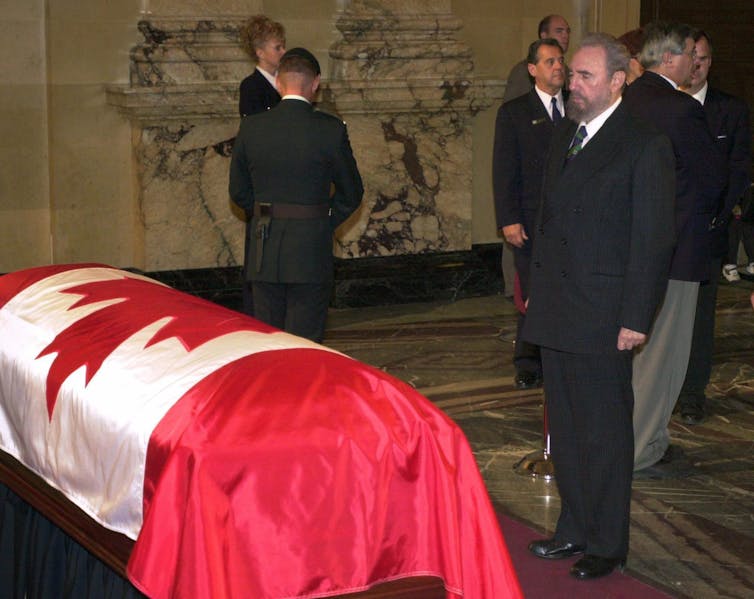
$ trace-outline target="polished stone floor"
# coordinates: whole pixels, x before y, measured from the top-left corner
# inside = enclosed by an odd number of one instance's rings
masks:
[[[627,572],[677,597],[701,598],[724,597],[754,597],[754,314],[749,299],[754,283],[743,281],[735,284],[721,284],[718,302],[716,342],[708,417],[700,426],[686,426],[674,417],[671,426],[672,443],[681,448],[689,466],[682,474],[659,480],[635,479],[633,487],[630,555]],[[436,303],[332,310],[324,343],[411,383],[461,425],[471,443],[495,507],[543,532],[552,531],[560,507],[555,482],[515,473],[513,467],[522,457],[542,447],[542,391],[518,391],[513,384],[512,350],[515,327],[515,307],[500,295]]]

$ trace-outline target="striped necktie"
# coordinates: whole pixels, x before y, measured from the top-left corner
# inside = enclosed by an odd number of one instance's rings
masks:
[[[562,120],[562,116],[558,108],[556,96],[551,98],[552,112],[552,121],[556,124]]]
[[[574,156],[580,152],[583,146],[583,141],[587,138],[587,134],[586,127],[583,125],[578,128],[578,129],[575,135],[567,152],[566,157],[566,162],[570,161]]]

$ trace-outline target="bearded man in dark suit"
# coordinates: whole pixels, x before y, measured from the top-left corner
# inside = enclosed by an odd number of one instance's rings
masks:
[[[350,145],[345,124],[334,116],[315,110],[311,103],[320,84],[320,67],[315,57],[304,48],[293,48],[282,57],[278,71],[278,83],[282,96],[281,102],[270,110],[244,119],[235,142],[231,161],[229,190],[232,200],[251,216],[256,238],[250,248],[245,276],[252,284],[255,317],[271,325],[318,342],[322,340],[333,279],[332,245],[334,232],[359,206],[363,193],[363,185]]]
[[[628,547],[633,451],[631,366],[633,349],[644,342],[665,287],[673,243],[674,161],[669,139],[632,117],[620,100],[630,56],[624,46],[605,33],[586,36],[571,61],[570,92],[566,112],[571,123],[555,130],[546,166],[541,206],[537,218],[528,307],[523,337],[541,347],[552,456],[562,507],[553,538],[532,542],[528,549],[541,559],[557,559],[586,554],[571,567],[571,575],[583,580],[606,575],[625,563]]]
[[[708,125],[716,146],[727,161],[727,189],[718,204],[710,231],[712,259],[709,280],[700,284],[695,317],[689,364],[678,402],[682,420],[685,424],[696,425],[704,420],[706,399],[705,390],[710,378],[714,337],[715,311],[718,283],[723,261],[728,252],[728,227],[734,206],[742,199],[750,185],[751,151],[751,133],[748,107],[744,101],[708,85],[708,76],[712,61],[712,45],[705,31],[697,31],[694,36],[696,56],[694,69],[689,86],[683,90],[702,104]]]
[[[645,39],[639,58],[646,71],[624,91],[624,102],[633,115],[650,123],[671,139],[676,161],[676,188],[675,227],[677,243],[672,259],[667,290],[646,344],[637,354],[633,364],[635,456],[634,470],[645,470],[644,476],[656,476],[645,469],[662,470],[674,459],[667,427],[687,370],[699,284],[710,278],[711,253],[709,232],[726,182],[723,156],[715,147],[701,105],[676,88],[688,85],[693,70],[695,53],[693,31],[688,25],[652,23],[645,30]]]
[[[518,276],[522,299],[527,300],[529,285],[529,270],[535,218],[540,199],[544,164],[555,124],[562,120],[565,110],[562,88],[565,80],[563,50],[555,39],[546,38],[535,41],[530,45],[527,61],[529,72],[535,81],[534,87],[526,94],[501,105],[497,114],[493,152],[492,173],[497,226],[505,240],[513,247],[515,268]],[[516,388],[525,389],[541,385],[542,376],[539,348],[525,342],[521,337],[524,315],[519,313],[514,353],[515,380]]]

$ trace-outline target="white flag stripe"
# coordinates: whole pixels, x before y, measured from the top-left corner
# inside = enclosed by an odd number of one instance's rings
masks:
[[[189,352],[173,337],[144,349],[145,345],[170,318],[164,318],[135,333],[106,358],[87,386],[83,366],[71,374],[61,386],[51,421],[48,417],[45,393],[46,378],[55,355],[35,359],[60,333],[89,314],[119,300],[115,300],[68,310],[81,296],[62,292],[71,287],[90,282],[117,279],[126,276],[153,282],[149,279],[114,269],[90,268],[63,272],[33,284],[8,302],[0,312],[0,327],[4,339],[0,344],[0,366],[4,375],[0,381],[0,446],[36,472],[104,526],[135,539],[141,526],[144,471],[147,447],[152,431],[172,405],[198,382],[225,364],[254,353],[299,348],[332,351],[315,343],[283,333],[266,334],[249,331],[238,331],[213,339]]]

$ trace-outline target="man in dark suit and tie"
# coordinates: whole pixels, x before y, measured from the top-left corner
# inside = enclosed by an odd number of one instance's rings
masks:
[[[554,126],[563,119],[564,107],[562,88],[565,80],[563,50],[555,39],[546,38],[535,41],[530,46],[527,60],[529,72],[535,81],[535,85],[528,93],[502,105],[497,114],[492,164],[493,186],[497,226],[505,240],[513,247],[515,267],[523,300],[528,297],[529,281],[529,268],[535,219],[540,197],[544,164]],[[514,354],[514,363],[516,371],[515,383],[518,388],[525,389],[540,386],[542,378],[539,348],[524,341],[521,337],[524,315],[519,314]]]
[[[585,554],[571,567],[571,574],[581,580],[607,575],[625,562],[628,549],[633,452],[631,366],[633,349],[644,342],[665,287],[673,243],[674,161],[669,139],[632,117],[621,100],[629,58],[626,48],[606,33],[586,36],[572,59],[567,109],[569,124],[555,129],[545,169],[542,200],[537,218],[528,307],[523,336],[541,347],[553,464],[562,507],[553,538],[531,542],[529,551],[546,560]]]
[[[527,94],[533,88],[533,78],[529,72],[528,57],[524,59],[514,65],[507,76],[505,90],[502,102],[504,104],[520,96]],[[571,30],[569,25],[565,18],[556,14],[550,14],[543,18],[538,24],[538,39],[554,39],[560,44],[564,57],[568,50]],[[506,297],[514,297],[514,275],[515,265],[512,256],[511,247],[504,242],[502,248],[502,268],[505,287],[504,291]],[[564,69],[567,81],[567,69]]]
[[[705,389],[710,380],[714,334],[716,297],[723,259],[728,253],[728,226],[734,206],[741,200],[750,185],[751,151],[751,136],[748,107],[745,102],[722,91],[708,86],[707,81],[712,60],[712,48],[708,35],[703,31],[697,31],[694,36],[696,54],[695,65],[690,84],[683,90],[702,104],[709,128],[716,145],[727,161],[727,188],[718,205],[710,232],[712,257],[709,280],[702,282],[699,288],[691,349],[685,380],[678,401],[681,417],[684,423],[692,425],[698,424],[704,419],[706,402]]]
[[[244,119],[235,142],[231,161],[229,191],[233,201],[251,215],[256,238],[250,249],[245,276],[252,284],[255,316],[265,322],[294,334],[320,342],[323,336],[333,277],[332,241],[334,232],[359,206],[363,193],[363,186],[353,155],[344,123],[334,116],[315,110],[311,104],[320,83],[320,69],[316,58],[305,48],[293,48],[282,57],[278,71],[278,83],[282,96],[281,102],[270,110]]]
[[[695,48],[692,28],[682,24],[651,23],[646,29],[640,60],[646,71],[624,91],[624,103],[633,115],[650,123],[669,137],[673,145],[676,163],[675,229],[677,241],[671,264],[667,290],[646,344],[638,351],[633,364],[635,459],[634,470],[672,468],[666,464],[673,459],[667,427],[686,373],[691,345],[699,282],[709,279],[711,258],[709,232],[726,181],[723,157],[715,147],[701,105],[676,88],[689,84],[694,65]],[[655,476],[646,470],[644,475]]]

